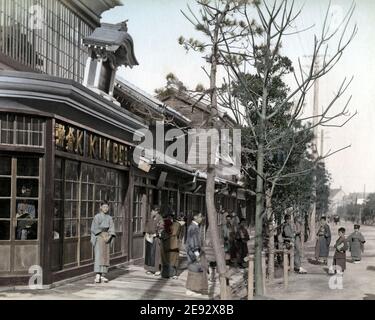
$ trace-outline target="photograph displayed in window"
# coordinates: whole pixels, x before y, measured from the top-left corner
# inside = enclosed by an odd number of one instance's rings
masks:
[[[39,159],[26,157],[17,159],[16,206],[16,214],[17,224],[15,234],[16,240],[34,240],[38,239],[38,213],[39,191]]]
[[[39,197],[40,191],[39,181],[40,177],[40,162],[39,158],[33,157],[22,157],[0,156],[0,241],[21,240],[38,240]],[[12,219],[15,219],[15,224],[11,223]],[[14,228],[14,233],[11,232],[11,228]]]

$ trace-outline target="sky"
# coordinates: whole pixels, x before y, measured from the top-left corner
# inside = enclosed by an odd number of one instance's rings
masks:
[[[358,27],[358,33],[344,53],[341,60],[332,71],[319,81],[319,109],[325,108],[345,77],[354,77],[346,95],[337,104],[332,111],[340,111],[351,94],[352,98],[348,108],[353,115],[357,110],[357,115],[342,128],[319,128],[324,130],[324,154],[350,145],[350,147],[326,159],[326,165],[332,176],[331,187],[336,188],[342,187],[345,193],[362,191],[375,192],[375,143],[372,138],[375,126],[375,35],[375,0],[353,0],[356,7],[352,20],[352,26],[356,23]],[[208,80],[202,68],[205,64],[201,54],[192,52],[188,53],[179,45],[177,39],[182,35],[186,37],[197,37],[197,33],[189,21],[182,15],[181,10],[187,12],[187,3],[195,11],[197,7],[194,0],[123,0],[123,5],[103,13],[101,22],[117,23],[128,19],[129,32],[134,39],[135,53],[140,65],[131,69],[120,68],[119,75],[149,93],[154,95],[154,90],[165,85],[165,76],[171,71],[190,88],[194,88],[199,83],[208,84]],[[304,56],[310,55],[314,34],[319,34],[329,0],[295,0],[296,9],[302,8],[302,12],[296,22],[295,30],[303,30],[311,26],[309,30],[293,36],[288,36],[283,43],[283,54],[288,55],[296,65],[299,56],[306,65],[308,61]],[[350,7],[352,0],[331,0],[332,22],[338,21]],[[312,110],[313,104],[312,93],[307,98],[306,113]]]

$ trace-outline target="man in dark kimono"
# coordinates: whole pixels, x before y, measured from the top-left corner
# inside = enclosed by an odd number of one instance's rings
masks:
[[[160,240],[162,233],[164,229],[164,222],[161,216],[159,207],[155,206],[151,212],[151,217],[149,221],[147,221],[145,229],[145,263],[144,267],[147,274],[153,274],[156,276],[160,276],[161,258],[161,245]]]
[[[238,256],[238,263],[240,268],[246,268],[247,263],[244,260],[245,256],[246,258],[248,254],[248,246],[247,244],[250,238],[249,235],[247,228],[247,224],[245,219],[241,219],[240,222],[237,233],[236,242],[237,240]]]
[[[347,240],[351,254],[352,259],[354,263],[360,263],[361,259],[361,255],[364,250],[364,246],[365,240],[362,234],[359,230],[360,229],[360,225],[356,224],[354,226],[354,233],[350,234]]]
[[[96,214],[92,222],[91,229],[91,242],[94,248],[95,262],[94,267],[94,271],[96,274],[95,283],[105,282],[106,284],[108,281],[107,277],[102,276],[108,273],[108,268],[110,264],[110,245],[113,239],[116,235],[115,233],[115,229],[112,217],[109,214],[109,205],[107,201],[102,201],[100,205],[100,212]]]
[[[198,295],[207,294],[208,290],[207,270],[202,260],[204,260],[204,254],[202,250],[202,242],[200,228],[203,218],[201,213],[194,213],[192,222],[189,226],[187,233],[186,245],[186,250],[188,262],[188,273],[186,285],[186,294],[190,296]]]
[[[337,274],[340,274],[344,272],[346,268],[346,251],[348,250],[348,246],[347,241],[345,238],[345,228],[342,227],[338,229],[339,237],[336,242],[334,248],[335,246],[335,251],[333,259],[333,266],[335,266],[335,270]]]
[[[235,241],[236,236],[236,232],[235,228],[233,224],[232,217],[229,213],[226,217],[226,222],[223,226],[223,231],[224,247],[226,264],[229,265],[232,263],[235,258],[236,254]]]
[[[329,248],[331,240],[331,233],[330,228],[326,221],[326,217],[322,216],[320,220],[320,226],[316,234],[317,238],[315,249],[315,257],[318,262],[322,263],[327,264],[327,261],[329,253]]]

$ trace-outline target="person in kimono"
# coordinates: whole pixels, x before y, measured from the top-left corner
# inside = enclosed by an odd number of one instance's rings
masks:
[[[317,237],[315,249],[315,257],[318,262],[322,263],[327,264],[327,261],[329,253],[329,248],[331,241],[331,233],[330,228],[326,221],[326,217],[322,216],[320,220],[320,225],[319,227],[316,235]]]
[[[116,237],[114,224],[112,218],[109,214],[109,205],[107,201],[102,201],[100,204],[100,212],[96,214],[92,222],[91,229],[91,242],[94,248],[95,263],[94,264],[94,271],[96,274],[95,283],[101,283],[102,281],[107,284],[108,280],[104,275],[108,274],[108,269],[110,265],[110,246],[112,241],[114,237]]]
[[[163,263],[162,274],[163,278],[168,278],[172,277],[174,279],[178,278],[177,274],[177,270],[179,261],[179,255],[180,245],[182,238],[184,220],[176,221],[174,218],[174,214],[170,213],[164,221],[164,230],[162,239],[162,251],[164,252],[163,259]]]
[[[337,274],[340,274],[344,272],[346,268],[346,251],[348,250],[348,246],[347,241],[345,238],[345,228],[342,227],[338,229],[339,237],[334,245],[335,251],[333,258],[333,265]]]
[[[236,254],[235,241],[236,234],[234,226],[232,220],[232,216],[228,213],[226,217],[226,222],[223,226],[223,232],[224,246],[226,265],[230,265],[235,257]]]
[[[202,248],[202,242],[200,229],[200,225],[203,220],[202,214],[197,212],[193,214],[193,220],[188,228],[186,242],[186,250],[188,262],[188,272],[186,284],[186,294],[189,296],[207,294],[208,288],[207,272],[205,264],[205,259],[204,254]]]
[[[17,212],[16,217],[17,221],[16,234],[16,240],[22,240],[37,239],[37,224],[34,219],[36,218],[36,209],[34,204],[28,200],[24,199],[17,203]],[[31,188],[25,187],[27,186],[22,186],[21,191],[21,197],[31,197]]]
[[[282,235],[283,236],[284,246],[289,250],[293,244],[294,250],[294,266],[290,266],[293,267],[295,272],[302,274],[306,274],[307,272],[301,265],[301,230],[302,226],[298,218],[295,216],[295,222],[293,225],[291,217],[288,213],[285,218]]]
[[[347,240],[351,254],[352,260],[355,263],[360,263],[361,259],[361,255],[364,250],[364,245],[365,241],[364,237],[360,231],[359,232],[360,226],[361,225],[355,224],[354,227],[354,233],[350,234]]]
[[[248,254],[248,246],[247,244],[250,238],[248,233],[246,219],[241,219],[240,222],[237,232],[237,237],[236,237],[238,252],[238,263],[240,268],[246,268],[247,263],[244,260],[245,256],[246,258]]]
[[[161,258],[162,254],[161,249],[161,244],[160,240],[164,229],[164,223],[163,219],[160,214],[160,210],[158,206],[154,206],[151,212],[151,216],[149,221],[147,221],[145,228],[145,260],[144,267],[147,274],[153,274],[158,277],[161,273]]]

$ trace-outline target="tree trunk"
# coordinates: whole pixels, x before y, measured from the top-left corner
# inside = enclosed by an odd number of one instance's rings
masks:
[[[263,228],[263,220],[262,216],[264,209],[264,198],[263,194],[264,190],[264,183],[262,178],[264,165],[264,142],[260,140],[258,145],[257,162],[257,171],[258,173],[256,183],[256,201],[255,224],[255,259],[254,263],[255,273],[254,277],[255,279],[255,294],[259,296],[259,295],[263,295],[263,283],[262,262],[262,258],[263,236],[262,232]]]
[[[274,280],[274,254],[275,250],[274,231],[274,217],[272,207],[272,200],[271,196],[268,191],[267,193],[266,191],[266,204],[267,212],[268,232],[269,236],[268,245],[268,276],[270,280]]]
[[[317,184],[316,173],[314,173],[313,178],[312,194],[312,198],[313,202],[311,206],[310,223],[310,240],[315,240],[316,226],[316,184]]]
[[[211,164],[211,144],[218,142],[212,140],[211,136],[208,142],[207,163],[206,199],[207,213],[212,240],[220,281],[220,292],[221,298],[226,300],[231,298],[230,287],[227,286],[227,270],[225,260],[225,254],[220,241],[218,229],[214,196],[215,192],[215,163]],[[215,27],[212,51],[210,77],[210,104],[207,124],[210,129],[214,127],[213,119],[217,112],[217,91],[216,86],[218,58],[218,44],[217,46],[220,24],[224,16],[221,16],[218,20]]]
[[[209,166],[207,173],[206,196],[207,215],[208,217],[210,232],[212,239],[213,247],[214,251],[219,275],[221,299],[226,300],[230,299],[231,295],[229,289],[227,285],[227,280],[226,271],[227,273],[225,258],[225,254],[219,238],[219,232],[217,224],[216,210],[214,202],[215,180],[215,166]]]

